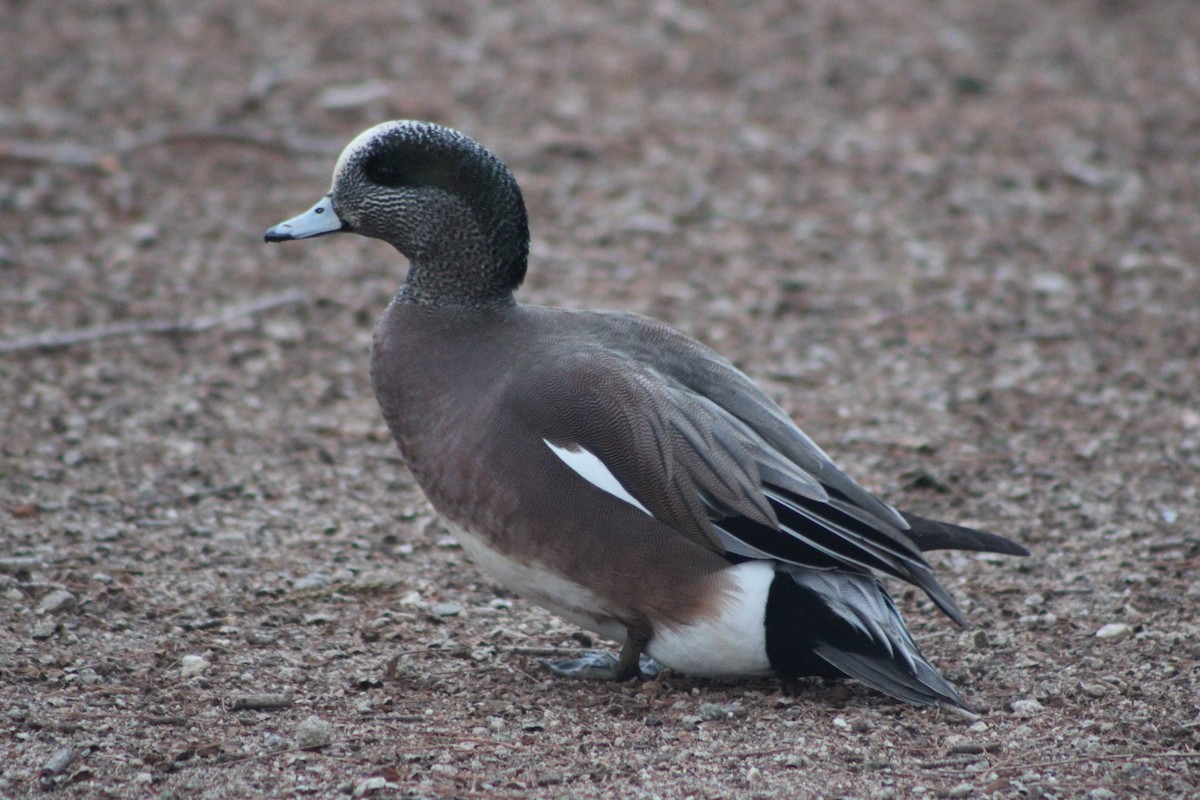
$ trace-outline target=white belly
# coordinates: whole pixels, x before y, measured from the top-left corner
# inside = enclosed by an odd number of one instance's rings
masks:
[[[507,588],[544,607],[565,620],[612,640],[623,643],[626,638],[626,628],[604,610],[604,604],[599,596],[579,584],[557,575],[535,562],[518,561],[490,545],[481,537],[460,526],[452,525],[455,536],[466,552],[477,565]]]

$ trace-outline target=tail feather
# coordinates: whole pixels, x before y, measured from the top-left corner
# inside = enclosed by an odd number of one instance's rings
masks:
[[[926,518],[907,512],[900,512],[910,527],[905,533],[921,551],[948,549],[999,553],[1008,555],[1025,556],[1030,555],[1029,551],[1022,546],[996,534],[950,523]]]
[[[888,695],[915,705],[935,705],[938,701],[947,702],[963,708],[969,708],[956,689],[938,673],[926,664],[914,679],[881,666],[878,660],[830,648],[819,648],[817,653],[843,673]]]
[[[883,585],[872,574],[837,570],[817,570],[781,564],[768,594],[766,617],[766,646],[772,668],[783,677],[838,674],[852,677],[884,693],[910,703],[928,705],[943,702],[966,708],[965,700],[920,652]]]

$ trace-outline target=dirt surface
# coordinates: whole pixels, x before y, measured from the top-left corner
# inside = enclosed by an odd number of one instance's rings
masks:
[[[1005,797],[1195,797],[1200,776],[1200,588],[1197,583],[1200,444],[1200,17],[1194,2],[766,2],[711,12],[680,3],[310,2],[10,2],[0,5],[0,696],[0,797],[261,797]],[[1006,533],[1035,551],[1029,560],[935,554],[937,569],[979,628],[960,632],[905,586],[893,587],[918,640],[980,714],[905,707],[854,684],[709,683],[673,675],[645,684],[588,685],[548,679],[537,657],[584,650],[587,637],[497,586],[470,565],[414,485],[379,419],[365,369],[372,324],[403,276],[404,263],[384,244],[349,237],[267,248],[261,232],[319,198],[342,144],[367,125],[393,117],[426,118],[463,129],[506,159],[525,188],[535,240],[524,301],[650,312],[710,342],[749,373],[855,476],[899,506]]]

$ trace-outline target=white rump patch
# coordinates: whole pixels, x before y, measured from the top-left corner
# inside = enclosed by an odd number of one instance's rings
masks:
[[[633,506],[652,517],[652,513],[627,491],[597,456],[578,445],[556,445],[543,438],[546,445],[574,472],[597,488]]]
[[[771,667],[766,648],[765,614],[768,594],[775,575],[774,562],[748,561],[728,568],[722,574],[729,583],[715,615],[691,624],[679,626],[656,625],[653,637],[647,647],[646,653],[665,666],[686,674],[699,677],[736,677],[771,674]]]

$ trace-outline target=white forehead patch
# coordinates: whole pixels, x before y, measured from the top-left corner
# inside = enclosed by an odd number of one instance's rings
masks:
[[[339,156],[335,165],[332,184],[336,185],[339,176],[350,157],[378,135],[386,130],[401,127],[422,124],[412,120],[394,120],[381,123],[365,130],[348,143]]]

